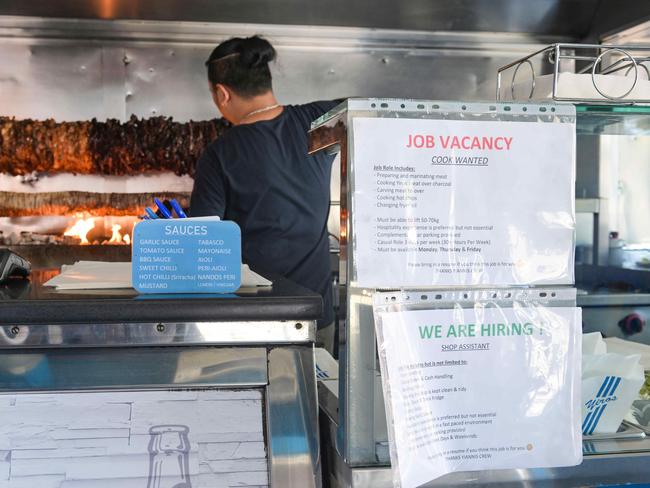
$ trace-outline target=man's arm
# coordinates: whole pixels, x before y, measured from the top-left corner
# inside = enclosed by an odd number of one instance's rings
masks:
[[[340,99],[332,100],[325,100],[313,102],[312,104],[318,111],[321,115],[331,110],[346,100],[344,97]]]
[[[190,207],[190,217],[217,216],[223,219],[224,217],[226,205],[226,183],[220,162],[211,148],[207,148],[197,163],[194,179],[194,184],[191,196]]]

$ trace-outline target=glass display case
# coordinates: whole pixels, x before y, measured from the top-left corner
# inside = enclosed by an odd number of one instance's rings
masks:
[[[391,487],[392,481],[381,379],[377,356],[372,304],[372,290],[358,285],[355,268],[354,241],[358,238],[352,219],[354,192],[354,135],[351,122],[356,117],[374,118],[379,117],[421,119],[442,118],[461,120],[561,120],[574,114],[573,107],[549,104],[519,103],[474,103],[397,100],[356,99],[348,101],[313,123],[310,138],[310,152],[325,151],[340,154],[340,279],[339,379],[320,382],[319,394],[322,413],[321,430],[325,464],[324,471],[332,487]],[[609,189],[611,177],[606,171],[611,165],[611,154],[621,147],[602,139],[624,137],[639,138],[650,134],[650,107],[580,105],[575,108],[577,139],[577,161],[576,210],[579,235],[576,272],[576,281],[583,287],[578,293],[578,304],[586,308],[587,324],[595,317],[602,316],[603,307],[598,300],[598,275],[608,267],[599,265],[609,254]],[[638,415],[620,429],[619,434],[603,439],[589,439],[584,442],[585,461],[579,466],[571,468],[488,471],[447,475],[428,486],[454,486],[470,482],[498,486],[521,486],[533,482],[553,481],[555,486],[587,485],[610,482],[640,482],[650,479],[650,440],[645,437],[650,431],[634,422]],[[645,305],[645,295],[627,291],[619,295],[631,296]],[[592,331],[598,326],[585,326]],[[637,160],[648,159],[641,154]],[[629,452],[641,457],[629,457]],[[644,274],[636,279],[644,281]]]
[[[577,163],[576,202],[577,218],[576,281],[580,291],[577,303],[583,307],[585,331],[599,331],[608,336],[650,345],[650,330],[645,327],[650,314],[650,210],[650,106],[630,105],[578,105],[576,107],[577,119]]]

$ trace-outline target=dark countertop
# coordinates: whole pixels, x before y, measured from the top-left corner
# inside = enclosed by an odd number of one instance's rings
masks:
[[[243,289],[233,294],[171,294],[141,295],[131,289],[115,290],[59,291],[41,285],[57,274],[58,270],[35,270],[30,281],[12,279],[8,285],[0,285],[0,325],[37,324],[96,323],[169,322],[315,320],[319,319],[322,313],[322,300],[320,296],[278,276],[265,276],[274,282],[272,287]]]

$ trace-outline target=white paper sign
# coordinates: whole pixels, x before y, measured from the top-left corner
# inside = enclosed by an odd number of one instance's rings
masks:
[[[467,285],[573,284],[574,235],[575,125],[570,123],[435,120],[417,119],[354,118],[354,162],[353,224],[357,286],[370,288]]]
[[[474,309],[428,310],[375,313],[391,445],[391,459],[398,487],[414,488],[453,471],[569,466],[580,464],[582,457],[580,394],[581,309],[536,307],[503,309],[478,306]]]

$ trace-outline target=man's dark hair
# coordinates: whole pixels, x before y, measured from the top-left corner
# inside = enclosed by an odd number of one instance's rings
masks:
[[[232,38],[218,45],[212,52],[205,64],[207,68],[209,81],[213,84],[222,84],[228,87],[241,96],[250,97],[262,94],[272,89],[272,79],[268,63],[276,58],[276,51],[268,41],[257,36],[246,38]]]

